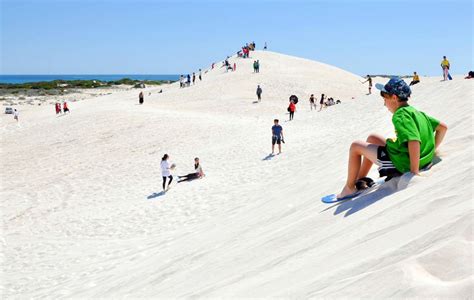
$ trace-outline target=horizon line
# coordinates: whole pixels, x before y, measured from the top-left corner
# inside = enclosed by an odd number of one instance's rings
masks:
[[[41,75],[46,75],[50,76],[59,75],[181,75],[179,74],[157,74],[145,73],[141,74],[137,73],[136,74],[130,73],[96,73],[94,74],[90,73],[88,74],[84,73],[80,73],[72,74],[74,73],[65,74],[67,73],[61,74],[63,73],[49,74],[42,74],[36,73],[38,74],[32,73],[30,74],[0,74],[0,76],[27,76],[32,75],[36,76]]]

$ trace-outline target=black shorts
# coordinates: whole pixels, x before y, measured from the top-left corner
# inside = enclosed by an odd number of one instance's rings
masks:
[[[377,164],[379,167],[378,169],[380,177],[395,177],[400,176],[403,174],[401,172],[397,170],[390,158],[385,146],[379,146],[377,149]]]
[[[273,136],[272,137],[272,145],[278,144],[279,146],[281,143],[281,137]]]
[[[186,176],[188,180],[198,179],[199,177],[199,173],[191,173],[187,175]]]

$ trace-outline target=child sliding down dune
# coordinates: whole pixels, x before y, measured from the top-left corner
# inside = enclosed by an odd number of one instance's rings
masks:
[[[185,181],[190,181],[196,179],[201,178],[205,176],[203,172],[202,168],[200,164],[199,159],[197,156],[194,160],[195,161],[194,166],[195,171],[186,175],[182,176],[178,176],[178,183]]]
[[[346,184],[337,198],[349,197],[356,192],[356,180],[366,177],[373,163],[378,164],[380,176],[397,176],[408,171],[418,176],[419,170],[431,164],[436,150],[442,142],[447,130],[447,125],[407,104],[411,93],[410,87],[400,78],[394,77],[385,86],[377,84],[376,86],[384,100],[384,104],[393,115],[392,122],[395,128],[396,139],[385,139],[381,136],[373,134],[367,138],[367,142],[357,141],[353,142],[350,148],[347,179]]]

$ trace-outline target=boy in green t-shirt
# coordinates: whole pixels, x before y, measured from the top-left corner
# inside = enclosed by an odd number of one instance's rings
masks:
[[[392,121],[395,127],[396,139],[385,139],[381,136],[373,134],[368,137],[366,142],[357,141],[352,143],[350,149],[347,182],[337,199],[341,199],[357,192],[355,184],[358,179],[366,177],[373,163],[379,165],[379,172],[381,176],[396,176],[409,171],[417,175],[421,169],[430,164],[434,156],[435,151],[441,143],[447,131],[447,125],[408,105],[408,99],[411,93],[410,87],[400,78],[394,76],[386,85],[376,84],[376,88],[380,90],[386,107],[393,114]],[[364,158],[361,164],[361,157]]]

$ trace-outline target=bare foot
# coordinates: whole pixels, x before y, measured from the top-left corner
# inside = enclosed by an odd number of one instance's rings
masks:
[[[350,187],[346,185],[341,192],[341,193],[337,195],[337,198],[341,198],[354,193],[358,190],[354,187]]]

